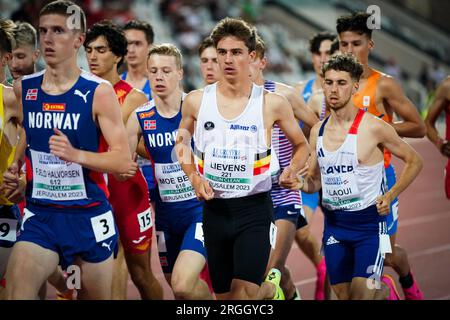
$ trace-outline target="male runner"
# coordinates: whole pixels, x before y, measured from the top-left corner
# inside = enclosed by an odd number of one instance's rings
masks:
[[[147,60],[148,54],[152,46],[154,39],[154,32],[152,27],[148,22],[137,20],[131,20],[123,28],[128,45],[127,46],[127,55],[124,57],[127,64],[127,71],[121,74],[121,79],[125,81],[135,88],[143,91],[149,101],[152,99],[152,94],[148,77]],[[141,141],[137,150],[138,154],[138,161],[148,185],[151,202],[155,195],[155,183],[152,166],[151,162],[145,158],[146,154],[144,143]]]
[[[219,64],[223,77],[216,83],[190,93],[183,104],[183,115],[178,134],[177,155],[183,170],[189,178],[199,199],[205,200],[203,215],[203,227],[212,284],[218,299],[246,299],[285,298],[279,286],[280,272],[276,269],[270,270],[267,279],[275,285],[261,287],[269,257],[271,244],[275,247],[275,229],[272,223],[272,203],[269,193],[271,186],[270,164],[271,152],[271,128],[277,123],[293,146],[293,160],[281,175],[288,181],[295,181],[295,175],[304,165],[309,155],[308,145],[295,119],[289,102],[283,96],[268,92],[253,83],[250,77],[250,63],[255,59],[256,30],[241,19],[225,18],[218,23],[211,33],[211,37],[217,50]],[[195,145],[195,163],[190,144],[193,132]]]
[[[125,181],[118,181],[112,174],[108,175],[108,189],[110,193],[109,200],[113,208],[114,217],[118,227],[121,241],[125,255],[120,259],[120,250],[115,267],[113,280],[112,299],[126,299],[128,269],[132,279],[139,291],[142,299],[163,299],[162,288],[153,274],[151,267],[152,220],[148,192],[148,187],[142,174],[139,170],[135,176]],[[129,115],[139,106],[145,103],[147,99],[144,94],[121,79],[117,71],[122,63],[127,51],[127,42],[123,32],[109,21],[94,24],[88,31],[84,45],[89,66],[91,72],[112,84],[120,104],[124,123],[128,120]]]
[[[450,77],[447,77],[436,90],[435,97],[429,109],[425,122],[427,129],[427,137],[437,148],[443,156],[449,158],[445,171],[445,192],[447,199],[450,199]],[[435,124],[439,116],[444,110],[446,117],[446,130],[445,139],[441,138],[435,126]]]
[[[117,233],[107,196],[106,186],[101,172],[134,175],[138,165],[131,160],[118,103],[112,88],[107,82],[80,70],[75,57],[85,38],[85,15],[81,8],[69,1],[55,1],[44,6],[39,14],[40,44],[47,69],[14,82],[14,89],[18,102],[18,109],[23,113],[28,147],[26,151],[27,175],[27,205],[20,235],[13,249],[6,273],[8,299],[36,299],[39,288],[60,263],[63,269],[71,265],[78,265],[81,275],[81,288],[78,294],[79,299],[108,299],[111,295],[112,265],[112,253],[116,250]],[[98,153],[101,134],[110,146],[110,151]],[[74,8],[77,13],[75,20],[70,15]]]
[[[176,299],[212,299],[207,283],[198,277],[205,266],[206,258],[206,251],[203,244],[202,217],[202,203],[197,200],[192,186],[173,153],[179,124],[181,119],[181,106],[184,94],[180,88],[180,82],[183,76],[182,57],[178,48],[171,44],[161,44],[153,47],[150,51],[148,61],[149,77],[153,94],[153,100],[140,107],[128,120],[127,126],[130,148],[133,153],[139,140],[143,135],[146,147],[154,165],[158,192],[155,199],[156,225],[160,262],[166,278],[172,288]]]
[[[331,115],[312,129],[310,140],[315,152],[312,153],[308,175],[298,183],[298,187],[306,192],[316,192],[322,187],[322,205],[325,216],[323,243],[328,275],[333,289],[339,299],[365,300],[385,297],[377,295],[381,277],[385,253],[390,252],[390,242],[387,235],[386,216],[390,210],[390,203],[415,179],[422,167],[422,161],[414,149],[402,140],[391,126],[377,117],[355,106],[352,97],[358,89],[358,81],[363,72],[363,66],[352,56],[337,55],[329,60],[323,67],[324,83],[324,91],[327,105],[331,111]],[[395,155],[406,163],[401,176],[391,189],[387,191],[385,179],[383,155],[384,148],[388,148]]]
[[[294,285],[290,276],[290,273],[285,264],[294,239],[298,219],[303,219],[303,225],[307,224],[303,216],[304,214],[301,207],[302,199],[299,191],[282,188],[278,183],[278,176],[276,173],[273,177],[271,195],[274,208],[274,216],[275,224],[277,228],[276,245],[270,256],[267,271],[274,267],[281,271],[281,286],[287,300],[299,300],[300,296]],[[267,64],[267,59],[265,55],[265,44],[261,38],[257,35],[256,46],[256,56],[255,60],[251,65],[252,80],[256,84],[264,87],[267,91],[281,94],[288,99],[298,120],[303,121],[311,128],[319,121],[315,115],[296,93],[294,88],[281,83],[268,80],[264,80],[263,71]],[[275,125],[272,134],[272,139],[271,143],[276,155],[273,159],[278,161],[271,170],[283,170],[288,167],[291,159],[293,150],[292,146],[277,124]]]
[[[316,269],[316,284],[314,296],[315,300],[323,300],[328,298],[329,285],[326,285],[326,269],[325,260],[320,251],[320,247],[318,242],[310,231],[314,215],[319,205],[319,192],[310,194],[302,193],[303,208],[307,223],[305,223],[305,219],[301,218],[298,219],[297,231],[295,237],[296,243],[314,265]],[[314,112],[320,120],[323,120],[327,114],[325,100],[322,87],[323,79],[321,68],[328,60],[330,56],[330,49],[332,42],[336,39],[336,35],[328,32],[320,32],[313,35],[309,42],[310,46],[309,49],[314,70],[315,76],[307,81],[299,83],[295,87],[308,105]]]
[[[15,96],[12,88],[0,82],[0,281],[0,301],[4,296],[4,290],[5,282],[3,278],[5,273],[8,260],[13,246],[19,233],[20,225],[20,212],[18,206],[14,203],[21,200],[19,196],[12,200],[11,195],[14,190],[3,183],[3,174],[13,162],[16,148],[18,141],[17,137],[20,123],[22,119],[22,115],[19,108],[17,108]],[[14,44],[14,25],[10,21],[0,20],[0,61],[6,61],[11,55]],[[22,195],[25,185],[22,179],[18,193]],[[2,73],[6,67],[2,65]]]
[[[340,52],[356,56],[365,69],[361,77],[359,89],[353,98],[356,106],[367,110],[374,115],[390,123],[401,137],[412,137],[419,138],[424,136],[426,132],[425,126],[416,108],[406,96],[398,82],[388,75],[382,73],[370,67],[368,63],[369,55],[374,46],[372,38],[372,30],[368,28],[367,22],[370,15],[361,12],[338,18],[336,27],[340,43]],[[423,300],[423,295],[412,274],[406,251],[396,244],[396,235],[398,223],[398,199],[394,199],[390,213],[387,218],[388,231],[391,241],[392,253],[386,256],[385,264],[392,267],[397,272],[406,300]],[[385,162],[388,188],[392,187],[396,181],[395,171],[391,163],[391,155],[389,150],[385,150]],[[402,122],[393,122],[394,113],[401,117]],[[382,282],[393,283],[386,275]],[[392,299],[399,298],[392,295]],[[391,293],[397,292],[391,289]]]
[[[204,81],[204,85],[212,84],[216,82],[220,79],[221,73],[218,63],[217,57],[217,53],[213,43],[210,37],[208,35],[202,42],[199,47],[198,52],[200,60],[200,68],[202,76]]]

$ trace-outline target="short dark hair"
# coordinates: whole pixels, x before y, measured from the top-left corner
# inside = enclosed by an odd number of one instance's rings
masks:
[[[261,59],[265,57],[266,48],[264,40],[257,34],[256,39],[256,44],[255,49],[257,56],[257,57],[261,58]]]
[[[255,51],[256,43],[256,29],[243,20],[239,19],[231,18],[227,17],[218,22],[212,31],[210,36],[213,41],[215,47],[217,48],[218,43],[224,38],[230,36],[235,37],[240,40],[244,42],[249,51],[250,52]]]
[[[349,73],[352,79],[358,83],[363,72],[363,66],[354,56],[348,55],[339,54],[329,59],[330,60],[322,66],[322,75],[325,76],[325,73],[330,70],[340,71],[344,71]]]
[[[310,39],[309,42],[309,51],[314,54],[318,54],[320,49],[320,46],[323,41],[326,40],[334,41],[335,40],[337,36],[330,32],[325,31],[314,34]]]
[[[332,55],[338,51],[339,51],[339,40],[337,39],[335,39],[332,43],[330,47],[329,55],[331,56]]]
[[[198,54],[200,57],[204,50],[210,47],[214,47],[214,44],[210,36],[206,36],[200,44],[198,50]]]
[[[58,0],[49,3],[43,7],[39,13],[39,17],[46,15],[53,14],[64,15],[62,16],[68,17],[72,16],[74,13],[73,9],[80,12],[80,29],[74,29],[81,31],[83,34],[86,30],[86,16],[82,8],[73,2],[66,0]]]
[[[103,20],[103,21],[96,23],[87,31],[86,38],[84,45],[85,48],[93,41],[99,37],[103,36],[107,42],[109,47],[114,54],[118,57],[123,58],[118,62],[117,68],[121,66],[124,58],[127,53],[127,41],[125,37],[124,32],[116,25],[112,21],[108,20]]]
[[[125,24],[123,28],[124,31],[133,29],[143,31],[147,40],[148,44],[153,44],[154,40],[154,34],[153,27],[148,23],[144,21],[140,20],[132,20]]]
[[[16,44],[16,42],[14,38],[14,34],[16,26],[12,20],[6,19],[0,19],[0,52],[1,54],[6,53],[11,53]]]
[[[370,17],[369,13],[363,12],[354,12],[348,15],[342,16],[337,19],[336,29],[338,34],[348,31],[357,33],[361,35],[366,34],[370,40],[372,37],[372,30],[367,26],[367,22]]]

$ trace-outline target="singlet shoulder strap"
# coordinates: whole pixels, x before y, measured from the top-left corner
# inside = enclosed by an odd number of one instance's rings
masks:
[[[127,71],[126,71],[122,73],[120,78],[122,78],[120,79],[125,81],[127,76]]]
[[[323,136],[323,134],[325,126],[329,119],[329,115],[323,122],[321,126],[319,131],[319,135],[318,135],[319,137]]]
[[[349,134],[357,134],[359,125],[360,125],[362,119],[365,112],[363,109],[359,109],[357,115],[356,115],[352,125],[349,131]]]

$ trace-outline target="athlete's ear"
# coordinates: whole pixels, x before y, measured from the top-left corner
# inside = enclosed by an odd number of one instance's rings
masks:
[[[373,39],[369,39],[369,44],[368,42],[369,50],[372,50],[374,47],[374,40]]]
[[[11,59],[12,58],[12,54],[8,52],[1,55],[1,61],[2,67],[6,67],[6,66]]]
[[[40,54],[40,50],[38,49],[37,49],[33,52],[32,59],[33,63],[36,63],[39,58]]]
[[[263,57],[260,62],[260,66],[261,70],[264,70],[266,68],[268,61],[266,57]]]
[[[359,87],[359,82],[355,82],[353,87],[352,94],[354,94],[358,91]]]
[[[254,50],[250,52],[249,53],[249,54],[251,62],[252,64],[256,59],[256,51]]]
[[[76,32],[75,48],[78,50],[83,44],[86,38],[86,34],[82,32]]]
[[[184,71],[182,67],[181,69],[178,70],[179,80],[180,82],[182,80],[184,75]]]

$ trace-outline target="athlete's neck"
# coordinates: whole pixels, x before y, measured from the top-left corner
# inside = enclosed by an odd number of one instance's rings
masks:
[[[127,79],[131,82],[138,82],[143,80],[144,78],[147,79],[147,68],[145,62],[144,64],[134,65],[128,65],[127,75]]]
[[[180,89],[176,89],[174,92],[167,96],[163,97],[159,96],[155,93],[153,96],[158,113],[162,116],[167,118],[171,118],[178,114],[180,110],[183,93]]]
[[[316,75],[315,79],[313,83],[312,91],[315,91],[322,90],[323,77],[321,75],[317,74]]]
[[[114,66],[114,69],[112,69],[107,73],[101,76],[104,80],[106,80],[112,84],[113,86],[119,82],[121,80],[119,74],[118,75],[117,70]]]
[[[219,80],[217,84],[217,87],[221,94],[228,97],[238,98],[244,96],[249,98],[251,94],[253,85],[253,83],[249,76],[245,80],[237,82],[232,83],[226,80]]]
[[[50,94],[60,94],[65,92],[71,88],[75,84],[79,77],[81,73],[81,69],[77,66],[75,58],[67,63],[62,63],[58,65],[50,66],[52,65],[47,65],[43,80],[41,86],[43,90]]]
[[[331,108],[331,113],[330,118],[329,120],[330,124],[339,126],[347,128],[349,124],[353,123],[355,117],[359,109],[354,106],[352,99],[350,99],[346,106],[336,110]]]
[[[372,74],[375,71],[371,68],[370,68],[368,64],[363,64],[363,73],[360,78],[361,80],[365,80],[369,78]]]
[[[254,81],[255,84],[259,86],[263,86],[265,82],[263,75],[262,71],[261,73],[260,71]]]

